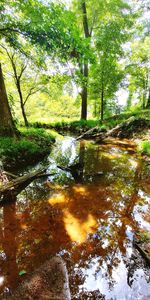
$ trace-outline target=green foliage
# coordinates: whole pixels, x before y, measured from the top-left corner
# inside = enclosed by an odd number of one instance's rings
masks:
[[[150,155],[150,141],[143,141],[139,143],[138,148],[139,152],[143,154]]]
[[[83,2],[78,0],[72,0],[69,8],[60,1],[50,1],[32,0],[24,1],[2,0],[0,6],[1,17],[0,26],[0,35],[2,42],[10,51],[15,63],[18,76],[21,74],[20,81],[25,111],[29,123],[36,122],[40,122],[49,123],[58,120],[71,120],[79,118],[80,110],[80,104],[77,98],[77,92],[80,98],[83,87],[88,87],[88,95],[90,99],[88,111],[91,118],[92,112],[94,106],[94,116],[99,117],[103,95],[105,118],[119,112],[119,107],[117,103],[116,93],[122,84],[125,74],[129,74],[126,85],[129,90],[128,108],[132,106],[132,102],[135,92],[138,92],[139,96],[138,102],[143,103],[143,107],[147,105],[148,85],[148,61],[149,39],[145,33],[144,38],[140,31],[144,31],[141,23],[133,29],[134,21],[136,21],[137,14],[131,12],[134,3],[130,0],[130,5],[125,0],[95,1],[91,0],[85,1],[87,12],[87,18],[89,37],[86,36],[83,24],[84,16],[82,8]],[[6,82],[6,86],[14,118],[22,120],[21,109],[18,103],[19,96],[17,95],[15,85],[12,79],[11,68],[6,56],[3,51],[0,55],[0,59],[3,63]],[[124,44],[134,37],[133,32],[136,36],[128,53],[124,51]],[[89,71],[87,76],[84,71],[85,64],[89,65]],[[22,75],[21,69],[24,65],[26,66]],[[124,65],[128,63],[128,68]],[[142,13],[142,8],[139,14]],[[136,37],[143,37],[140,39]]]
[[[130,64],[126,67],[126,71],[130,77],[129,78],[129,84],[130,98],[131,96],[130,102],[132,102],[132,98],[136,93],[136,98],[138,98],[140,107],[145,108],[146,108],[148,104],[149,90],[149,64],[150,56],[149,52],[150,46],[150,38],[147,36],[143,37],[142,36],[142,40],[134,41],[131,46],[130,59]]]
[[[35,140],[36,139],[41,140],[39,139],[44,139],[48,142],[54,142],[55,140],[55,136],[56,136],[54,132],[50,131],[45,131],[44,129],[40,128],[30,128],[20,127],[19,130],[24,137],[30,138]]]
[[[22,135],[20,139],[6,138],[0,138],[0,146],[1,144],[0,153],[0,157],[4,163],[5,164],[15,165],[21,163],[31,164],[43,157],[50,152],[50,148],[51,144],[55,141],[54,133],[52,134],[51,132],[47,133],[44,129],[35,129],[33,128],[29,129],[21,128],[21,131]]]
[[[24,270],[22,270],[19,272],[19,276],[22,276],[26,274],[28,272]]]
[[[31,141],[24,139],[19,140],[15,140],[12,138],[0,138],[1,149],[0,150],[0,156],[5,156],[14,159],[12,158],[17,158],[21,153],[23,154],[27,152],[28,152],[28,155],[37,153],[40,149],[38,145]]]
[[[131,117],[135,115],[136,119],[140,118],[144,118],[145,119],[150,120],[150,110],[139,110],[139,109],[134,111],[130,111],[114,115],[105,119],[102,125],[100,121],[96,119],[86,120],[63,120],[52,122],[45,123],[39,122],[37,122],[31,123],[32,127],[37,128],[53,128],[57,130],[68,130],[80,132],[80,131],[85,130],[85,131],[91,128],[98,126],[102,129],[108,129],[112,128],[121,123],[124,122]]]
[[[117,1],[113,7],[113,1],[109,1],[108,3],[103,2],[101,11],[102,15],[101,21],[97,27],[94,34],[95,42],[95,52],[97,58],[95,62],[91,67],[90,81],[90,94],[91,100],[94,100],[94,112],[97,116],[101,113],[103,116],[103,109],[105,113],[107,108],[107,115],[109,112],[112,113],[109,105],[108,104],[108,100],[115,104],[115,94],[119,88],[119,86],[124,77],[124,66],[120,63],[120,59],[123,57],[124,53],[122,45],[129,40],[131,34],[129,29],[133,21],[133,15],[129,15],[130,10],[128,5],[123,1]],[[125,9],[126,13],[123,12]]]

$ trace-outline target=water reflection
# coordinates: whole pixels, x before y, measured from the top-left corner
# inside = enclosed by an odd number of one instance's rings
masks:
[[[131,299],[135,300],[150,292],[148,284],[148,272],[144,265],[132,263],[134,256],[138,254],[132,247],[133,232],[147,232],[149,228],[149,191],[147,187],[149,170],[147,165],[135,156],[130,156],[127,152],[114,147],[98,146],[91,142],[84,142],[76,143],[74,139],[67,137],[67,140],[59,141],[48,160],[48,172],[54,171],[55,175],[47,181],[40,180],[31,184],[28,188],[19,195],[18,201],[3,207],[0,212],[1,242],[0,254],[1,282],[1,289],[14,286],[19,279],[18,273],[24,269],[28,274],[48,258],[56,254],[61,255],[67,263],[70,279],[72,299],[105,299]],[[72,173],[58,169],[57,164],[66,167],[76,164],[80,164],[80,173],[75,177]]]

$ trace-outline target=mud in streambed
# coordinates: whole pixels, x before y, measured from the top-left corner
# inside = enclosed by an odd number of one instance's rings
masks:
[[[150,202],[150,172],[148,163],[143,161],[140,156],[129,154],[128,149],[123,149],[113,145],[96,145],[90,141],[76,142],[72,137],[67,137],[58,141],[51,154],[41,165],[48,166],[48,172],[55,172],[54,176],[33,183],[19,195],[16,202],[1,207],[0,212],[0,284],[1,292],[12,290],[34,270],[51,257],[57,255],[62,257],[67,265],[69,276],[72,299],[115,299],[119,300],[128,299],[136,300],[150,295],[150,287],[149,283],[150,275],[149,270],[132,243],[135,233],[143,239],[146,246],[146,251],[149,251],[148,237],[150,229]],[[69,165],[77,165],[77,172],[71,173],[58,169],[57,164],[65,167]]]

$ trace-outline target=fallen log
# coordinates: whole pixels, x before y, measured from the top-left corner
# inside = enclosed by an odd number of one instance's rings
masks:
[[[11,198],[15,197],[25,188],[34,180],[45,176],[50,176],[55,174],[45,174],[46,170],[47,169],[41,169],[36,171],[35,171],[30,174],[27,174],[23,176],[19,177],[16,178],[6,183],[2,183],[2,184],[0,187],[0,199],[2,202],[5,198],[6,199],[11,196]]]
[[[85,132],[76,138],[76,140],[79,140],[83,138],[86,138],[93,133],[93,132],[98,131],[99,127],[97,126],[95,127],[90,129]]]
[[[2,300],[35,300],[33,299],[42,300],[47,300],[45,299],[54,300],[71,300],[69,285],[68,278],[68,274],[66,266],[62,258],[58,257],[54,257],[47,261],[39,268],[27,279],[13,292],[11,294],[3,294],[0,298]]]
[[[111,137],[120,138],[118,139],[130,138],[134,136],[134,134],[141,132],[144,129],[149,129],[150,127],[150,121],[140,118],[141,119],[137,119],[134,117],[130,117],[129,119],[109,130],[108,131],[102,130],[97,126],[83,133],[83,134],[76,138],[76,140],[79,140],[83,138],[88,138],[95,139],[96,141],[96,143],[102,143],[106,138]]]

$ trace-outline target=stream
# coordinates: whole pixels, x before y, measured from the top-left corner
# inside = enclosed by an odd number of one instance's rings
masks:
[[[146,244],[146,251],[149,251],[147,239],[150,232],[150,164],[142,159],[140,155],[133,153],[129,140],[125,147],[112,144],[104,145],[97,145],[92,141],[76,141],[74,137],[68,136],[59,136],[56,143],[53,147],[51,154],[43,161],[33,167],[15,170],[16,174],[23,174],[42,167],[47,167],[47,173],[54,174],[46,178],[37,179],[18,195],[16,202],[9,203],[0,208],[0,289],[1,293],[14,289],[18,283],[24,279],[47,259],[55,255],[59,255],[65,260],[68,270],[72,300],[76,299],[137,300],[150,300],[150,272],[139,252],[133,246],[133,239],[136,232]],[[73,172],[59,169],[57,165],[64,167],[75,165]]]

